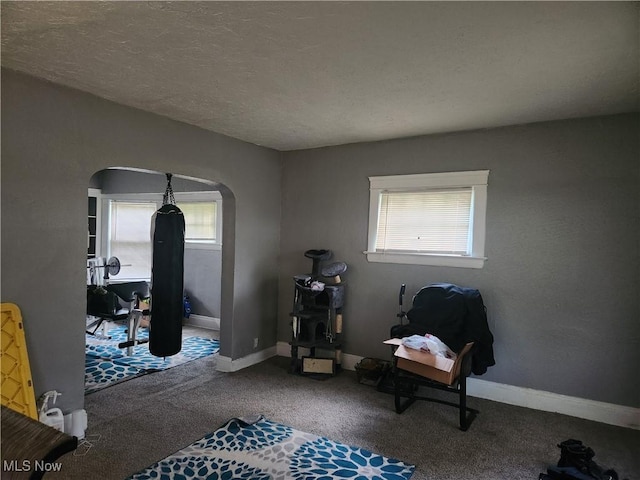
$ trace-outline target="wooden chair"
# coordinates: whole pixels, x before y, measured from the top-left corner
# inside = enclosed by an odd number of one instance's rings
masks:
[[[395,409],[398,414],[402,413],[416,400],[424,400],[457,407],[459,411],[459,422],[461,431],[466,431],[479,411],[471,408],[467,407],[466,386],[466,378],[471,372],[471,360],[474,343],[471,342],[466,344],[457,357],[453,366],[449,372],[426,366],[406,358],[399,357],[394,355],[393,368],[393,378],[395,402]],[[420,387],[428,387],[454,394],[459,398],[456,403],[418,394]]]

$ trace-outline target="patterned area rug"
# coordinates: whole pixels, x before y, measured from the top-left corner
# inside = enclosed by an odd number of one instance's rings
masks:
[[[153,356],[149,351],[148,344],[138,345],[132,348],[132,354],[127,356],[127,349],[118,348],[118,343],[128,340],[125,326],[119,326],[108,331],[109,339],[86,334],[85,394],[94,392],[123,381],[142,375],[168,369],[207,356],[217,353],[219,349],[219,342],[216,340],[198,337],[188,337],[183,339],[181,352],[171,357],[163,358]],[[141,328],[136,335],[138,339],[148,339],[148,330]]]
[[[191,445],[131,476],[127,480],[163,479],[172,480],[187,478],[273,480],[300,479],[326,480],[347,478],[357,480],[408,480],[412,475],[415,467],[400,461],[381,456],[360,448],[334,442],[326,438],[299,431],[287,426],[272,422],[260,416],[252,420],[232,419],[219,429]]]

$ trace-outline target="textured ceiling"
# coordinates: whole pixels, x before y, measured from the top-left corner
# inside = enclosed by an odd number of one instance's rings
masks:
[[[269,2],[68,2],[2,2],[2,66],[260,145],[287,150],[621,112],[638,111],[639,45],[639,2]]]

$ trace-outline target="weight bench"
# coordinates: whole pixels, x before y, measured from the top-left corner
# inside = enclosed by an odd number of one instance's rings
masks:
[[[127,341],[118,344],[118,348],[127,348],[127,355],[131,355],[133,346],[149,342],[146,340],[140,340],[136,338],[139,325],[143,316],[149,315],[149,309],[140,309],[141,301],[147,301],[150,297],[150,289],[148,283],[144,281],[114,283],[103,286],[91,285],[87,287],[87,314],[97,318],[87,328],[87,333],[94,335],[104,321],[110,321],[118,323],[127,323]]]

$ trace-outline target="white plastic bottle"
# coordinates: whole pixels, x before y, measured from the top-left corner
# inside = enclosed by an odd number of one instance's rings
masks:
[[[53,408],[47,409],[49,398],[53,398],[53,404],[55,404],[58,396],[62,394],[54,390],[46,392],[41,398],[42,400],[42,404],[39,411],[39,421],[56,429],[64,433],[64,417],[60,408]]]

